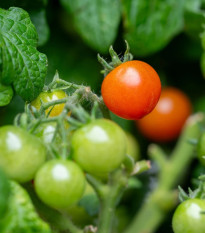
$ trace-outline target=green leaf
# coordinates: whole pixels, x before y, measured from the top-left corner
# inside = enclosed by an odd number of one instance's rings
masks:
[[[96,194],[94,192],[93,194],[89,194],[82,197],[78,204],[78,205],[83,207],[90,216],[94,216],[95,215],[99,212],[100,204],[99,200]]]
[[[156,0],[152,1],[136,0],[128,0],[126,1],[122,1],[123,5],[124,24],[125,38],[128,42],[131,48],[132,53],[139,56],[143,56],[151,54],[156,52],[160,50],[166,46],[171,40],[175,36],[183,29],[183,17],[185,0],[178,1],[174,0]]]
[[[31,20],[35,26],[38,34],[38,46],[40,46],[44,45],[47,41],[49,37],[50,33],[46,18],[46,14],[45,10],[41,9],[36,11],[31,11],[30,14]]]
[[[200,35],[203,30],[203,25],[205,22],[205,11],[201,9],[202,5],[202,4],[201,0],[188,0],[186,3],[186,9],[184,14],[185,28],[185,32],[193,38],[198,40],[200,39]]]
[[[9,183],[6,176],[5,175],[1,169],[0,170],[0,220],[5,214],[7,209],[9,196],[10,189],[9,188]]]
[[[117,34],[119,23],[120,23],[121,9],[120,0],[100,0],[96,1],[90,0],[61,0],[62,4],[68,12],[72,14],[74,24],[76,29],[86,43],[93,48],[103,53],[108,52],[108,49],[115,39]]]
[[[186,11],[184,15],[185,23],[185,32],[192,37],[199,40],[200,38],[200,33],[202,32],[203,28],[202,26],[205,22],[205,12],[203,11],[194,12],[192,11]]]
[[[13,7],[8,10],[0,9],[0,45],[1,49],[2,61],[1,82],[6,85],[13,83],[14,88],[17,93],[25,100],[31,101],[38,96],[41,91],[43,87],[47,69],[47,59],[45,55],[37,51],[36,48],[38,36],[34,26],[31,21],[27,12],[22,9]]]
[[[186,0],[186,4],[185,5],[186,9],[193,10],[191,11],[198,10],[201,6],[202,1],[200,0]]]
[[[6,86],[0,83],[0,106],[4,106],[8,104],[9,104],[13,96],[13,90],[11,86]]]
[[[47,223],[40,219],[36,212],[28,194],[20,185],[15,182],[11,181],[13,182],[10,182],[11,192],[8,210],[6,216],[0,221],[0,225],[1,233],[31,233],[35,232],[42,233],[51,233],[51,231]]]

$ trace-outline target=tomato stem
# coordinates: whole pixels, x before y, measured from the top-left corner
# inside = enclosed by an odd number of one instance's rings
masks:
[[[56,70],[56,72],[52,81],[49,85],[44,87],[44,90],[47,91],[53,91],[61,89],[67,89],[72,88],[79,89],[83,87],[84,87],[84,86],[68,82],[64,80],[60,79],[58,72]]]
[[[149,144],[148,150],[148,154],[150,158],[154,160],[157,164],[159,168],[163,168],[165,165],[167,161],[167,159],[166,161],[167,156],[160,146],[159,146],[155,144],[151,144],[150,146]]]
[[[119,169],[110,174],[110,175],[108,183],[106,186],[104,185],[100,187],[99,195],[100,203],[100,213],[99,218],[98,229],[97,233],[108,233],[112,232],[113,218],[114,220],[116,206],[118,203],[122,194],[123,193],[128,182],[128,177],[124,171],[123,169]]]

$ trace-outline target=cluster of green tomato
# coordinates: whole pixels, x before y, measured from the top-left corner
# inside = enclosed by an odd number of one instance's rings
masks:
[[[52,142],[55,131],[56,123],[52,122],[41,124],[35,135],[31,134],[24,129],[13,125],[4,126],[0,128],[0,146],[1,150],[0,159],[0,165],[8,176],[10,178],[22,183],[33,181],[35,190],[39,198],[50,207],[61,210],[66,210],[73,204],[79,201],[83,194],[87,184],[85,174],[88,173],[101,179],[106,179],[107,175],[120,166],[125,158],[126,153],[133,155],[136,159],[139,154],[137,142],[133,142],[133,137],[126,133],[115,123],[109,120],[103,118],[94,120],[72,132],[70,145],[70,154],[69,159],[63,159],[59,153],[59,158],[48,159],[47,145]],[[42,92],[31,104],[33,108],[40,109],[41,101],[46,102],[64,98],[68,95],[63,91],[59,90],[51,92]],[[58,116],[64,108],[64,104],[59,104],[54,106],[50,112],[50,117]],[[56,140],[60,140],[58,137]]]

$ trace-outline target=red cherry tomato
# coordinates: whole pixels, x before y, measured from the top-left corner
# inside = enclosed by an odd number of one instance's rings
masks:
[[[154,141],[163,142],[171,141],[176,138],[179,134],[186,120],[191,113],[191,103],[188,97],[183,92],[176,88],[170,87],[162,89],[161,96],[158,103],[153,111],[148,115],[142,119],[136,122],[139,129],[146,137]]]
[[[106,76],[102,84],[101,91],[103,99],[105,103],[109,110],[120,117],[131,120],[135,120],[139,119],[143,117],[152,111],[156,105],[159,99],[161,91],[161,85],[159,77],[155,70],[148,64],[144,62],[135,60],[123,63],[117,67]]]

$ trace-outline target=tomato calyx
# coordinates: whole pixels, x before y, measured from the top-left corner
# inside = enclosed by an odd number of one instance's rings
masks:
[[[126,49],[124,55],[121,59],[116,52],[114,50],[111,44],[109,51],[112,61],[108,63],[107,61],[100,56],[100,54],[97,55],[98,60],[104,68],[105,69],[100,72],[105,75],[103,76],[106,77],[108,73],[109,73],[115,68],[123,63],[128,62],[126,61],[131,61],[133,59],[133,55],[130,52],[130,50],[128,42],[125,39]]]
[[[179,198],[180,202],[183,202],[190,199],[205,199],[205,183],[204,185],[205,179],[205,175],[203,175],[198,178],[200,181],[198,187],[194,190],[193,191],[190,187],[188,190],[188,193],[187,193],[179,186],[178,185],[179,193]]]

